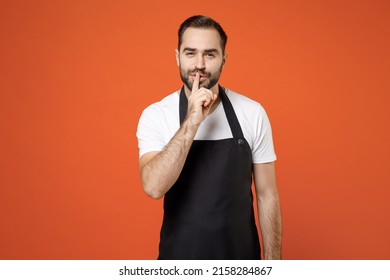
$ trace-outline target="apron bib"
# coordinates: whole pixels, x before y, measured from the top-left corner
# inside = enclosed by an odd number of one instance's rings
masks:
[[[223,88],[219,86],[219,93],[232,134],[233,138],[218,140],[195,140],[191,147],[182,171],[178,179],[164,197],[164,216],[160,236],[159,255],[158,259],[260,259],[260,247],[258,233],[254,218],[253,197],[251,189],[252,181],[252,152],[244,137],[239,123],[233,108]],[[183,87],[180,94],[180,122],[182,123],[187,113],[188,101]]]

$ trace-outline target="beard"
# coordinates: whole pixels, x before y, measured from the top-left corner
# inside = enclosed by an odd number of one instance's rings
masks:
[[[209,72],[201,70],[196,69],[192,70],[187,70],[183,69],[179,64],[180,68],[180,76],[182,81],[186,86],[188,89],[192,90],[193,84],[193,82],[190,77],[198,72],[199,72],[200,75],[207,77],[208,78],[204,81],[199,83],[199,88],[202,87],[207,89],[211,89],[213,87],[218,83],[222,70],[222,65],[216,73],[212,74]]]

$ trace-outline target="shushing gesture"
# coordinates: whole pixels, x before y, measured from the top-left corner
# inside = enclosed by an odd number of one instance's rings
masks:
[[[215,94],[210,90],[203,87],[199,88],[200,76],[199,72],[197,72],[194,80],[190,97],[188,99],[188,108],[187,119],[189,119],[193,125],[199,127],[202,121],[206,118],[209,113],[212,106],[217,98],[217,94]]]

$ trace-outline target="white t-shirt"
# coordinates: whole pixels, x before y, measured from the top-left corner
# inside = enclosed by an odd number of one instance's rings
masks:
[[[162,151],[180,127],[179,110],[179,92],[174,92],[158,102],[151,105],[144,110],[138,124],[137,134],[139,149],[139,156],[151,151]],[[271,162],[276,160],[273,143],[270,123],[264,108],[258,103],[244,96],[227,89],[224,89],[234,109],[244,135],[252,151],[253,163],[262,163]],[[200,126],[195,136],[195,140],[216,140],[232,138],[231,130],[225,114],[222,102],[221,101],[213,113],[207,116]]]

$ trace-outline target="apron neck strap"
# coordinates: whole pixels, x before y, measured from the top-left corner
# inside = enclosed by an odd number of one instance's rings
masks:
[[[221,99],[226,116],[233,136],[233,138],[239,139],[240,138],[244,138],[242,130],[232,105],[226,94],[224,89],[220,86],[219,87],[219,96]],[[179,106],[180,121],[180,125],[182,124],[187,114],[188,106],[188,101],[184,90],[184,86],[183,86],[180,93]]]

